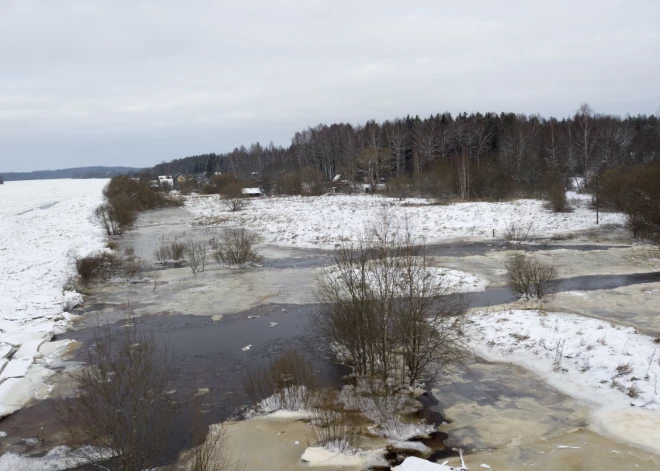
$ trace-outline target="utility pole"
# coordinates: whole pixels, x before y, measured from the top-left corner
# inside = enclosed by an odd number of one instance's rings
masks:
[[[596,175],[596,223],[598,226],[599,222],[599,177],[600,176]]]

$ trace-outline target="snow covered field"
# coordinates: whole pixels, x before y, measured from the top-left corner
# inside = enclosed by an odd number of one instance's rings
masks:
[[[102,248],[105,239],[102,230],[90,221],[92,209],[102,202],[102,189],[108,180],[65,180],[7,182],[0,187],[0,417],[18,409],[37,392],[42,377],[48,373],[43,366],[35,363],[48,363],[50,355],[56,356],[56,349],[49,348],[49,355],[40,350],[42,343],[63,330],[67,322],[63,307],[63,299],[74,299],[80,295],[68,292],[64,295],[62,287],[72,269],[68,255],[72,250],[81,255]]]
[[[519,200],[511,202],[494,203],[474,202],[438,206],[425,199],[411,198],[401,201],[397,199],[371,195],[329,195],[314,197],[278,197],[253,199],[245,210],[232,213],[224,206],[217,195],[193,195],[187,199],[186,207],[198,217],[198,223],[241,226],[257,231],[264,239],[265,243],[287,246],[330,248],[343,241],[356,239],[369,223],[379,218],[383,206],[387,206],[399,217],[407,220],[415,236],[425,238],[427,244],[460,238],[475,240],[492,238],[493,228],[500,239],[507,224],[514,221],[525,226],[531,222],[535,232],[540,236],[595,228],[595,212],[587,208],[589,196],[568,192],[567,197],[576,206],[573,213],[554,213],[544,208],[544,202],[539,200]],[[620,224],[624,222],[624,215],[615,213],[601,213],[600,224]]]

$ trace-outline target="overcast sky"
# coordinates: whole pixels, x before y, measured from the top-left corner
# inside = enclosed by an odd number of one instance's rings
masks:
[[[161,161],[206,152],[223,152],[254,141],[287,145],[295,131],[324,122],[359,122],[448,111],[509,111],[559,116],[571,116],[582,102],[589,102],[596,112],[615,114],[657,113],[660,108],[660,0],[452,1],[313,1],[77,0],[0,0],[0,171],[22,171],[93,165],[150,166]]]

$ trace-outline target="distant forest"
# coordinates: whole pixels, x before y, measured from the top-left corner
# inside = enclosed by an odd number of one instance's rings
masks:
[[[382,122],[371,121],[355,126],[347,123],[321,124],[295,133],[289,147],[255,144],[238,147],[229,153],[192,156],[156,165],[151,172],[158,174],[188,174],[222,172],[248,179],[256,171],[266,183],[283,176],[298,176],[303,188],[330,181],[337,175],[346,180],[375,184],[381,182],[425,196],[451,196],[463,199],[498,199],[514,196],[539,196],[551,185],[575,175],[589,176],[620,165],[660,162],[660,120],[654,115],[629,116],[624,118],[596,113],[588,104],[582,104],[572,118],[562,119],[511,113],[436,114],[424,119],[417,116]]]
[[[90,167],[84,167],[55,170],[46,170],[27,172],[13,172],[3,173],[1,177],[6,181],[38,180],[45,179],[60,179],[73,178],[77,179],[100,178],[110,178],[117,175],[133,173],[141,170],[137,168],[127,167],[113,167],[94,166]]]

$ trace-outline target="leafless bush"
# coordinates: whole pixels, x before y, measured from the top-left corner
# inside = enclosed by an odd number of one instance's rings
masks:
[[[206,244],[202,241],[189,240],[185,245],[185,255],[188,260],[190,268],[193,274],[204,270],[206,261]]]
[[[155,250],[154,254],[157,261],[161,262],[171,260],[180,260],[184,258],[184,253],[186,249],[184,244],[176,240],[168,241],[164,238],[161,238],[161,243],[159,247]]]
[[[529,241],[535,238],[536,234],[534,230],[534,225],[532,221],[525,225],[516,221],[510,221],[506,226],[504,230],[504,239],[508,242],[520,242]]]
[[[57,400],[55,410],[62,427],[66,445],[78,450],[88,461],[95,464],[102,463],[104,468],[131,471],[138,471],[155,468],[157,455],[164,449],[167,439],[174,428],[176,409],[173,396],[169,394],[172,376],[167,350],[159,346],[152,335],[138,332],[132,319],[128,317],[123,328],[113,330],[108,326],[100,327],[95,335],[93,343],[86,352],[86,360],[80,370],[73,397]],[[125,312],[133,311],[128,307]]]
[[[121,260],[114,254],[106,252],[97,252],[84,257],[76,257],[74,261],[79,284],[85,287],[98,283],[106,282],[116,276],[120,273]]]
[[[310,361],[297,352],[293,351],[288,351],[275,358],[267,368],[254,369],[248,367],[243,377],[243,386],[246,393],[254,406],[263,410],[276,410],[281,409],[296,410],[307,407],[309,399],[309,392],[317,386],[317,381]]]
[[[308,416],[312,430],[318,445],[325,446],[340,453],[354,453],[359,448],[362,437],[362,430],[356,416],[345,410],[344,406],[337,400],[337,392],[330,388],[323,388],[313,392],[310,397],[310,407]]]
[[[398,414],[405,409],[410,400],[407,389],[400,387],[393,378],[387,381],[383,381],[375,377],[358,377],[354,386],[350,385],[343,388],[339,396],[340,400],[348,410],[357,410],[361,412],[369,419],[373,421],[380,434],[385,437],[399,436],[410,426],[400,420]]]
[[[505,265],[507,272],[507,283],[510,289],[515,295],[520,296],[534,297],[541,299],[547,295],[553,293],[558,287],[559,283],[557,271],[554,267],[522,254],[513,254],[508,257]]]
[[[231,266],[238,265],[248,265],[258,263],[262,258],[258,251],[258,245],[261,239],[256,233],[250,232],[242,228],[239,229],[225,228],[216,240],[217,248],[214,255],[217,261]]]
[[[244,197],[240,196],[227,196],[222,199],[223,204],[228,210],[232,212],[236,212],[241,211],[246,208],[248,204],[248,200]]]
[[[126,280],[131,280],[143,275],[148,271],[148,267],[147,263],[137,257],[131,256],[121,257],[114,253],[102,252],[98,252],[82,257],[73,257],[77,275],[75,282],[72,281],[74,286],[88,287],[96,284],[108,282],[114,278],[122,278]]]

